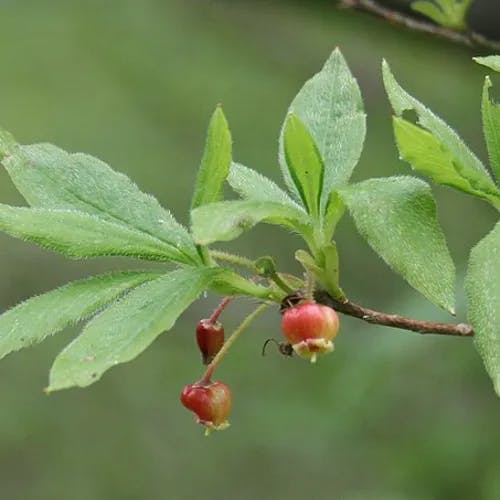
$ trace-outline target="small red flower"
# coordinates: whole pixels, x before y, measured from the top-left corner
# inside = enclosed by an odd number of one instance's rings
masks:
[[[203,363],[206,365],[210,363],[222,347],[224,343],[224,329],[221,323],[217,321],[213,321],[210,319],[201,319],[197,325],[196,334],[197,343],[202,356]]]
[[[292,345],[296,353],[315,362],[318,354],[322,354],[332,352],[334,348],[332,341],[337,335],[339,327],[339,319],[337,314],[332,308],[312,302],[308,302],[286,309],[283,314],[282,321],[282,329],[285,336]]]
[[[231,392],[228,386],[221,382],[204,382],[201,381],[185,386],[180,397],[182,404],[188,409],[194,412],[197,417],[197,422],[205,426],[207,436],[211,430],[223,430],[229,426],[227,419],[229,415],[231,407]]]

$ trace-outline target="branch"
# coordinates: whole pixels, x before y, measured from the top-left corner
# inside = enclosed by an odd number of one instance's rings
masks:
[[[340,302],[331,297],[327,292],[321,291],[315,292],[315,298],[317,302],[331,307],[337,311],[347,315],[361,319],[369,323],[408,330],[423,334],[435,334],[464,337],[471,337],[475,335],[472,326],[462,323],[458,324],[438,323],[407,318],[398,315],[385,313],[366,308],[347,300]]]
[[[374,0],[340,0],[339,5],[341,8],[362,10],[383,18],[392,23],[404,26],[413,30],[428,33],[446,39],[455,43],[463,44],[469,47],[482,47],[494,50],[500,50],[500,41],[491,40],[476,32],[471,31],[465,32],[460,32],[425,21],[421,21],[402,13],[381,5]]]

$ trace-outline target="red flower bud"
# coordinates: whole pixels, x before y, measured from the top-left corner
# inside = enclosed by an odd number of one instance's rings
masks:
[[[318,354],[322,354],[332,352],[334,348],[332,341],[337,335],[339,327],[339,319],[337,314],[332,308],[312,302],[308,302],[286,309],[282,318],[282,329],[285,336],[292,345],[296,353],[315,362]]]
[[[231,407],[231,392],[228,386],[220,382],[211,382],[205,383],[200,381],[186,386],[181,395],[181,401],[184,406],[195,413],[197,417],[197,422],[205,426],[207,436],[211,430],[223,430],[229,426],[227,419],[229,415]]]
[[[209,364],[224,344],[224,329],[221,323],[217,321],[213,322],[209,319],[203,319],[198,322],[196,333],[196,337],[199,349],[202,355],[203,363],[205,364]]]

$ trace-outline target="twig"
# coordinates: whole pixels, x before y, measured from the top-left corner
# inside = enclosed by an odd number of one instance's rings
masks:
[[[350,316],[358,318],[370,323],[408,330],[423,334],[435,334],[464,337],[471,337],[475,335],[472,326],[462,323],[458,324],[438,323],[407,318],[398,315],[385,313],[366,308],[347,300],[341,302],[334,299],[327,292],[319,291],[315,293],[316,301],[333,308],[337,311]]]
[[[346,8],[362,10],[383,18],[392,23],[401,25],[413,30],[428,33],[448,40],[457,43],[463,44],[470,47],[482,47],[494,50],[500,50],[500,41],[491,40],[476,32],[471,31],[465,32],[460,32],[428,22],[419,20],[402,13],[381,5],[373,0],[340,0],[338,5],[342,8]]]

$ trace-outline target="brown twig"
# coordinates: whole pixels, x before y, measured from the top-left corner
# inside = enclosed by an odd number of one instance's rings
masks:
[[[423,334],[435,334],[464,337],[471,337],[475,335],[473,329],[470,325],[462,323],[458,324],[438,323],[407,318],[398,315],[385,313],[366,308],[347,300],[340,302],[331,297],[327,292],[321,291],[315,292],[315,298],[317,302],[331,307],[337,311],[350,316],[358,318],[370,323],[380,325],[408,330]]]
[[[362,10],[383,18],[392,23],[404,26],[410,29],[431,34],[448,40],[457,43],[463,44],[470,47],[482,47],[494,50],[500,50],[500,41],[491,40],[476,32],[471,31],[465,32],[460,32],[428,22],[419,20],[402,13],[381,5],[377,2],[373,0],[340,0],[338,5],[342,8],[346,8]]]

